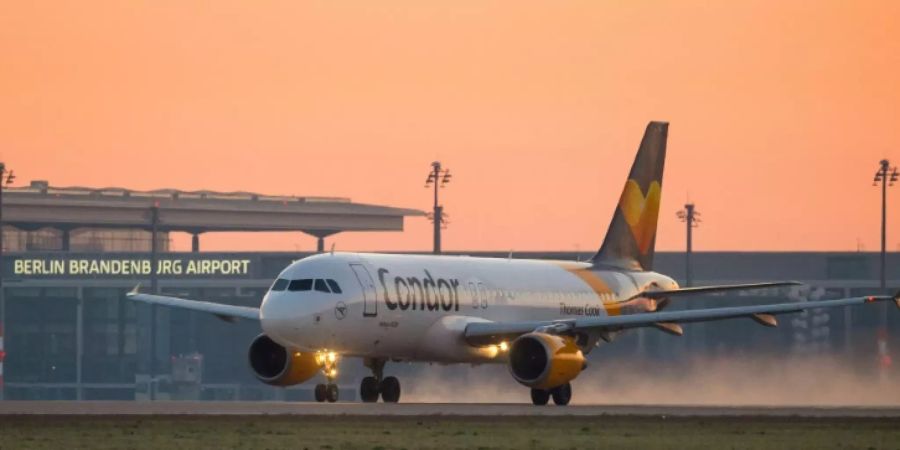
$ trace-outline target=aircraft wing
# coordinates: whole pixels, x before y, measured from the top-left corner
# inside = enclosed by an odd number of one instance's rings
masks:
[[[634,296],[637,297],[652,298],[656,299],[668,297],[687,295],[705,294],[738,290],[748,290],[778,287],[801,285],[802,283],[794,281],[784,281],[782,282],[770,282],[743,284],[702,286],[700,287],[691,287],[668,290],[644,291]]]
[[[615,316],[589,317],[551,321],[507,322],[474,322],[467,325],[464,334],[466,341],[471,345],[479,346],[488,345],[510,340],[543,327],[555,333],[575,333],[579,331],[616,331],[629,328],[646,327],[655,327],[680,335],[680,323],[686,323],[741,318],[752,318],[765,325],[775,326],[774,316],[778,314],[795,313],[810,309],[860,305],[893,300],[900,309],[900,292],[894,296],[877,296],[855,297],[831,300],[798,302],[766,305],[742,306],[689,310],[654,312]]]
[[[259,308],[230,305],[205,301],[191,300],[174,297],[139,293],[137,286],[125,296],[129,299],[146,303],[186,309],[213,314],[219,318],[228,322],[233,322],[240,318],[259,320]]]

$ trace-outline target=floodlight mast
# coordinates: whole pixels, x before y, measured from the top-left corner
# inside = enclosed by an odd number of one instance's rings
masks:
[[[696,211],[694,203],[686,203],[683,210],[679,210],[676,215],[680,220],[686,224],[686,243],[685,272],[686,276],[685,281],[685,286],[690,287],[693,281],[692,268],[692,229],[698,227],[700,222],[700,213]]]
[[[14,171],[7,171],[4,163],[0,161],[0,342],[2,342],[2,334],[5,327],[6,314],[5,311],[5,297],[2,283],[3,275],[2,259],[3,249],[3,233],[2,210],[2,198],[3,188],[7,185],[11,184],[15,179]],[[2,367],[5,356],[3,347],[0,344],[0,401],[5,398],[4,392],[5,390],[3,379]]]
[[[442,169],[442,164],[438,161],[434,161],[430,172],[426,181],[425,187],[427,188],[433,184],[434,194],[433,211],[429,218],[432,222],[434,227],[433,232],[433,254],[441,254],[441,230],[445,228],[448,223],[447,216],[443,211],[443,207],[439,202],[439,188],[443,188],[446,184],[450,182],[452,177],[448,169]]]
[[[873,186],[877,186],[881,183],[882,198],[881,219],[881,242],[880,265],[880,287],[883,292],[886,288],[886,214],[887,204],[886,200],[887,188],[893,186],[898,180],[898,171],[897,167],[891,167],[889,160],[884,159],[879,162],[879,168],[875,175],[874,179]],[[880,373],[884,380],[887,376],[890,364],[887,335],[888,329],[887,309],[886,305],[882,305],[883,307],[880,312],[880,320],[878,336],[878,345]]]
[[[889,160],[885,159],[880,161],[878,170],[875,175],[873,185],[877,187],[880,182],[882,190],[881,228],[880,283],[880,289],[886,289],[886,215],[887,201],[886,203],[887,188],[893,186],[898,180],[898,171],[897,167],[891,167]]]
[[[880,265],[880,287],[882,290],[886,289],[886,217],[887,201],[886,203],[887,188],[893,186],[898,180],[898,170],[896,166],[891,167],[889,160],[884,159],[879,162],[879,168],[875,175],[873,185],[877,186],[880,182],[882,193],[881,224],[881,242]],[[882,329],[886,329],[887,321],[887,308],[883,308],[881,321]]]

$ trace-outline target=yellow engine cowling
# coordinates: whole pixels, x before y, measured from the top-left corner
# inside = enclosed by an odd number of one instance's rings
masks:
[[[511,344],[509,355],[509,368],[512,375],[519,383],[532,388],[543,389],[549,389],[566,384],[578,376],[585,366],[585,359],[582,352],[576,344],[574,338],[535,332],[520,336]]]
[[[273,341],[267,336],[263,334],[254,339],[248,350],[248,357],[251,368],[257,378],[264,383],[276,386],[288,386],[301,383],[313,377],[320,370],[321,366],[313,352],[293,352]]]

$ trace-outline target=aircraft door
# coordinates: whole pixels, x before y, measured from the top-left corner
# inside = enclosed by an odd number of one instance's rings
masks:
[[[377,315],[377,294],[374,281],[366,268],[361,264],[349,264],[354,273],[362,289],[363,295],[363,300],[364,308],[363,315],[369,317],[373,317]]]
[[[488,308],[488,297],[489,293],[482,282],[479,281],[477,284],[478,295],[480,299],[480,304],[481,308]]]

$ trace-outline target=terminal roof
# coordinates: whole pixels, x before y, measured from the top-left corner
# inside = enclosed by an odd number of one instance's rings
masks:
[[[158,226],[160,231],[183,231],[195,233],[210,231],[302,231],[315,235],[327,235],[342,231],[399,231],[403,229],[403,218],[407,216],[424,216],[420,210],[351,202],[349,198],[269,195],[246,192],[185,191],[170,189],[139,191],[120,188],[54,187],[45,182],[37,181],[26,187],[5,188],[4,193],[4,224],[27,230],[49,227],[71,229],[84,227],[97,228],[137,228],[150,229],[154,207],[158,210]]]

